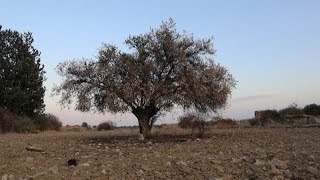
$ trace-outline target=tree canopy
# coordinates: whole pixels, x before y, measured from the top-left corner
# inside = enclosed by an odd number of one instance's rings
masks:
[[[63,82],[54,88],[53,92],[57,95],[61,95],[60,103],[65,104],[70,104],[75,100],[76,109],[82,111],[96,110],[101,112],[108,111],[116,113],[130,111],[137,117],[140,128],[140,132],[145,135],[149,134],[152,126],[159,114],[165,111],[170,111],[173,107],[178,106],[185,108],[194,108],[202,112],[212,111],[215,112],[220,108],[224,108],[231,93],[233,88],[235,88],[236,82],[226,68],[219,64],[214,62],[213,57],[215,51],[213,48],[213,38],[201,39],[197,39],[191,34],[177,32],[175,24],[171,19],[167,22],[163,22],[159,29],[152,29],[147,33],[135,36],[130,36],[124,42],[129,48],[129,52],[123,52],[113,45],[105,44],[99,51],[97,59],[92,59],[72,60],[61,63],[57,66],[58,74],[64,78]]]
[[[31,32],[21,33],[9,29],[3,30],[0,25],[0,101],[0,107],[7,109],[16,114],[30,116],[43,113],[45,107],[43,97],[44,99],[45,88],[42,84],[45,79],[43,66],[40,61],[40,53],[33,45],[34,40]]]

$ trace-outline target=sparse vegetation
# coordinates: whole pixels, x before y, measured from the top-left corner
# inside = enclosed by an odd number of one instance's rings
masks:
[[[233,119],[229,119],[217,118],[219,119],[214,119],[211,124],[212,124],[212,126],[219,129],[234,128],[239,127],[238,123],[234,120]]]
[[[27,133],[34,132],[37,128],[36,124],[29,118],[27,117],[20,117],[15,121],[14,122],[14,123],[12,127],[12,131],[14,132],[21,133]]]
[[[205,132],[206,125],[206,121],[204,117],[199,113],[187,113],[179,118],[178,126],[181,128],[186,129],[191,129],[193,134],[194,133],[197,131],[198,133],[197,132],[198,137],[203,137],[203,136]]]
[[[8,132],[12,131],[13,125],[14,125],[16,120],[16,116],[8,110],[4,109],[5,108],[0,108],[0,132]]]
[[[42,114],[44,115],[36,116],[33,119],[39,130],[42,131],[51,130],[60,131],[62,124],[59,119],[55,115],[51,114]]]
[[[62,124],[57,117],[51,114],[46,114],[35,116],[31,118],[26,116],[20,116],[16,115],[5,109],[1,108],[0,109],[0,132],[11,132],[24,133],[28,132],[39,131],[52,130],[59,131],[62,126]]]
[[[283,117],[287,115],[302,115],[304,114],[303,109],[299,108],[297,104],[293,103],[294,104],[291,104],[286,108],[280,110],[279,112],[282,117]]]

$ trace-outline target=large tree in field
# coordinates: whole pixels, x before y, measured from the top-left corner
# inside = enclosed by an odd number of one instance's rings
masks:
[[[225,107],[227,101],[236,83],[232,76],[227,69],[213,61],[213,57],[214,51],[212,42],[212,38],[206,39],[196,39],[192,35],[177,32],[174,22],[170,19],[169,22],[163,22],[159,29],[153,29],[148,33],[136,36],[130,36],[124,43],[131,49],[127,52],[122,52],[116,47],[112,45],[104,45],[100,50],[96,60],[76,60],[60,63],[57,68],[59,75],[64,77],[64,81],[53,90],[54,94],[61,95],[61,104],[67,104],[72,103],[72,100],[76,100],[76,109],[82,111],[97,110],[103,112],[107,110],[115,113],[130,111],[137,117],[139,123],[140,131],[146,138],[150,133],[151,129],[159,114],[165,111],[169,111],[176,106],[181,106],[184,108],[194,108],[203,112],[212,111],[214,112],[221,108]]]
[[[7,109],[16,114],[30,116],[41,114],[45,108],[43,97],[44,99],[45,87],[43,86],[44,76],[44,67],[40,61],[40,52],[34,48],[33,43],[34,40],[31,33],[21,33],[9,29],[3,31],[0,25],[0,107]]]

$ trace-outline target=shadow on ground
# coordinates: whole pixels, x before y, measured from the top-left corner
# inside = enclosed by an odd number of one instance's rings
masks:
[[[84,143],[104,143],[108,144],[127,143],[132,143],[136,144],[137,143],[144,144],[152,142],[153,143],[181,143],[185,142],[189,140],[195,140],[197,137],[191,134],[162,134],[158,135],[153,135],[148,139],[144,141],[138,140],[138,137],[135,135],[116,135],[101,137],[96,137],[85,139],[84,138]]]

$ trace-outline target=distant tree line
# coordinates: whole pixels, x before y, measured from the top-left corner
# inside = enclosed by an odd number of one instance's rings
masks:
[[[271,120],[276,122],[279,123],[283,123],[285,117],[288,116],[296,116],[305,115],[316,116],[320,116],[320,105],[315,104],[311,104],[307,105],[302,108],[298,107],[298,105],[294,103],[285,108],[280,110],[266,110],[262,111],[261,116],[252,120],[251,119],[251,124],[254,125],[261,125],[263,126],[268,124]]]

